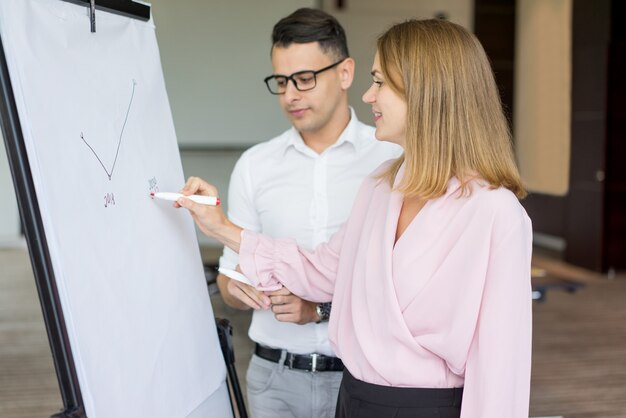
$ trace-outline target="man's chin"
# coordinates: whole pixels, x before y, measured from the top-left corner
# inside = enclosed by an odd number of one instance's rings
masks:
[[[294,127],[300,132],[308,132],[314,130],[314,125],[311,121],[307,120],[299,119],[291,119],[291,122]]]

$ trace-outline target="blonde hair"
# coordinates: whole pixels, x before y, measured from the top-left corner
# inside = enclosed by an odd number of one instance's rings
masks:
[[[489,61],[479,41],[462,26],[442,20],[410,20],[393,26],[378,39],[377,47],[383,75],[386,81],[407,103],[405,154],[381,175],[392,183],[402,163],[406,163],[405,175],[397,190],[409,196],[418,196],[428,199],[440,196],[445,193],[448,180],[454,175],[462,182],[462,194],[469,194],[468,182],[474,178],[480,178],[488,182],[491,188],[505,187],[522,199],[526,194],[513,155],[510,133]]]

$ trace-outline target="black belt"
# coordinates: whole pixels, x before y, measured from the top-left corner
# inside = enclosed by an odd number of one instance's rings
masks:
[[[313,372],[330,371],[343,371],[344,367],[343,362],[338,358],[315,353],[303,355],[295,354],[287,352],[284,365],[291,369],[305,370]],[[277,363],[280,361],[283,350],[270,348],[255,344],[255,354],[263,359]]]

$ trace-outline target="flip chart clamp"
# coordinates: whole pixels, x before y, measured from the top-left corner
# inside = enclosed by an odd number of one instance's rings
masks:
[[[96,4],[96,0],[61,0],[68,2],[89,7],[89,17],[91,30],[92,34],[96,32],[95,13],[96,9],[145,21],[150,20],[150,6],[143,4],[137,3],[131,0],[98,0]]]
[[[95,11],[95,0],[90,0],[90,10],[89,12],[91,29],[91,33],[95,33],[96,31]]]

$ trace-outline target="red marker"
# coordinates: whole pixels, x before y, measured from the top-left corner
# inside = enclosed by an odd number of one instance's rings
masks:
[[[150,193],[150,197],[166,200],[172,201],[176,201],[180,198],[186,198],[200,204],[215,206],[220,204],[220,200],[219,197],[213,196],[192,195],[188,196],[179,193],[163,192],[159,192],[155,193]]]

